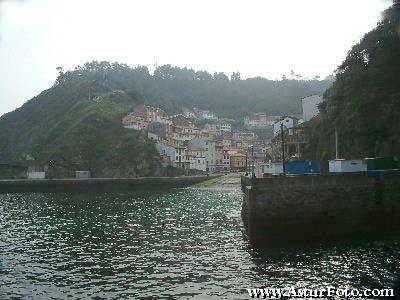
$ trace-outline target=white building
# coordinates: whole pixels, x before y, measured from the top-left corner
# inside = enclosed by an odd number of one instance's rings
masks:
[[[30,179],[45,179],[46,177],[46,172],[37,172],[31,171],[33,172],[27,172],[27,178]]]
[[[212,134],[219,135],[223,134],[225,132],[231,132],[231,123],[224,121],[221,120],[216,123],[209,123],[205,124],[204,129],[205,130],[210,133]]]
[[[183,115],[187,118],[194,118],[195,116],[195,115],[194,111],[187,109],[184,108],[183,111]]]
[[[196,118],[201,119],[214,120],[218,120],[218,117],[212,112],[208,110],[201,110],[197,108],[193,108],[193,111]]]
[[[301,100],[302,101],[303,117],[303,122],[307,122],[308,121],[319,114],[319,110],[318,105],[323,102],[323,98],[321,96],[317,95],[311,95],[313,96],[306,97]]]
[[[359,172],[366,172],[367,170],[367,164],[362,161],[364,160],[352,160],[340,159],[336,159],[334,160],[329,160],[329,172],[332,173],[338,173]]]
[[[189,163],[189,168],[197,170],[206,171],[207,166],[206,161],[206,153],[205,149],[201,148],[192,148],[186,150],[187,160]]]
[[[231,123],[224,121],[220,121],[219,124],[220,131],[229,132],[231,132],[232,126],[231,128]]]
[[[176,155],[174,163],[175,163],[178,168],[185,168],[188,162],[186,156],[186,149],[183,147],[178,146],[173,148],[175,148],[175,153]]]
[[[230,156],[229,151],[225,150],[224,150],[222,162],[223,171],[229,171],[230,169]]]
[[[188,142],[188,149],[204,149],[205,153],[205,158],[206,168],[208,168],[211,173],[215,172],[216,170],[217,161],[216,152],[215,142],[202,139],[198,138],[195,138]]]
[[[75,177],[79,179],[86,179],[91,177],[90,175],[90,171],[76,171],[75,173]]]
[[[297,120],[296,119],[292,117],[286,116],[287,117],[283,117],[283,119],[279,120],[274,123],[274,136],[278,136],[280,134],[281,130],[281,124],[283,124],[283,130],[293,128],[293,126],[297,124]]]
[[[281,162],[274,163],[270,162],[257,162],[259,163],[255,163],[255,166],[254,171],[257,178],[261,178],[265,176],[274,176],[278,175],[283,174],[283,166]]]
[[[217,120],[218,119],[213,112],[205,110],[206,111],[202,111],[202,115],[201,113],[203,119]]]
[[[244,125],[247,127],[259,127],[257,128],[265,127],[268,125],[267,118],[267,113],[256,113],[251,116],[245,116],[244,119]]]

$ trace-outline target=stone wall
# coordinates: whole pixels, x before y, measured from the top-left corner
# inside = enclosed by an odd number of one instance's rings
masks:
[[[374,234],[383,235],[392,233],[400,228],[400,173],[374,175],[365,173],[363,174],[350,174],[338,175],[262,178],[256,179],[242,178],[242,188],[244,192],[244,198],[242,210],[242,216],[249,239],[254,244],[272,241],[287,242],[334,239],[345,236],[356,235],[362,238]]]
[[[118,179],[112,178],[67,179],[20,180],[0,180],[0,193],[40,192],[74,191],[115,191],[138,190],[160,190],[164,189],[185,187],[218,177],[218,175],[211,175],[209,176],[193,176],[171,177],[154,177],[132,178],[122,178]]]

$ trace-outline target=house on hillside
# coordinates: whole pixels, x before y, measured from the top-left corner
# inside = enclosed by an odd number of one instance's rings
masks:
[[[184,108],[182,109],[183,115],[187,118],[191,118],[189,119],[195,118],[195,115],[194,111]]]
[[[305,124],[301,124],[296,126],[288,128],[284,127],[283,135],[285,152],[285,156],[287,159],[295,157],[302,160],[306,148],[309,143],[309,129]],[[269,155],[272,159],[276,160],[280,160],[282,156],[282,143],[280,133],[280,127],[279,132],[270,142]]]
[[[164,123],[158,122],[153,122],[148,125],[148,132],[156,135],[160,138],[162,139],[166,139],[168,135],[170,135],[172,132],[172,126]]]
[[[145,105],[139,105],[134,108],[133,115],[137,117],[140,117],[150,122],[162,122],[162,119],[167,119],[167,115],[164,111],[159,108]]]
[[[222,166],[223,171],[230,171],[231,167],[231,161],[230,157],[229,148],[224,147],[223,152]]]
[[[155,145],[158,152],[159,153],[162,160],[162,165],[165,167],[171,166],[172,167],[176,167],[175,158],[176,160],[176,149],[173,147],[165,143],[161,142],[156,142]]]
[[[122,123],[122,125],[124,128],[137,130],[147,130],[148,126],[151,123],[145,119],[141,117],[136,116],[132,113],[123,118]]]
[[[280,134],[281,130],[281,123],[283,126],[284,130],[293,128],[296,125],[298,125],[300,118],[295,116],[284,116],[279,120],[277,120],[274,124],[274,137],[278,136]]]
[[[224,120],[220,120],[215,123],[208,123],[204,125],[204,130],[215,136],[222,135],[222,134],[231,132],[231,130],[232,126],[230,122]]]
[[[218,120],[218,117],[212,112],[208,110],[202,110],[197,108],[193,108],[194,113],[195,117],[196,118],[200,120]]]
[[[206,149],[202,148],[198,148],[190,147],[186,150],[187,161],[189,162],[189,168],[191,169],[203,171],[207,171],[206,154]]]
[[[240,152],[231,152],[230,157],[230,166],[231,170],[236,171],[245,171],[247,168],[247,156],[244,154]]]
[[[209,172],[214,173],[216,170],[216,143],[213,141],[206,140],[199,138],[194,138],[188,142],[188,149],[205,149],[206,159],[206,168],[207,168]]]
[[[268,126],[267,117],[267,113],[263,112],[264,113],[256,113],[250,116],[245,116],[244,119],[244,125],[247,127],[253,127],[260,128]]]
[[[184,126],[189,127],[194,126],[190,119],[185,116],[181,114],[177,114],[170,117],[171,120],[173,125],[178,126]]]

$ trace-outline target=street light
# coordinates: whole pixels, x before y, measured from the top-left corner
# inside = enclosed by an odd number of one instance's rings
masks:
[[[283,176],[287,175],[286,174],[285,169],[285,152],[284,139],[283,126],[284,128],[283,121],[284,120],[282,117],[280,126],[281,132],[281,139],[282,155],[282,162],[283,172]]]

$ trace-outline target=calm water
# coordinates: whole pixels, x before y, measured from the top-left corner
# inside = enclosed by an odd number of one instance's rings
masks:
[[[266,286],[275,287],[324,287],[331,285],[342,287],[375,288],[389,287],[395,283],[395,275],[400,273],[400,250],[398,245],[381,242],[321,246],[315,245],[294,250],[282,249],[257,251],[250,248],[242,233],[243,228],[240,216],[241,194],[239,190],[222,190],[218,191],[185,189],[158,193],[136,193],[24,194],[0,195],[0,299],[57,299],[61,298],[82,299],[97,297],[108,299],[126,298],[136,299],[154,296],[177,299],[217,299],[248,299],[245,288]]]

